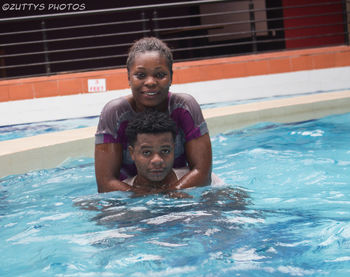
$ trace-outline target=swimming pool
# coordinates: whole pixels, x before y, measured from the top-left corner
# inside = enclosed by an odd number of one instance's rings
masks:
[[[193,199],[173,199],[160,195],[136,198],[127,193],[117,192],[96,195],[93,159],[73,159],[54,169],[35,171],[20,175],[10,176],[0,179],[1,214],[0,219],[1,246],[0,276],[325,276],[348,276],[350,272],[350,145],[350,113],[316,120],[293,124],[262,123],[255,126],[218,135],[212,138],[214,157],[214,170],[228,185],[220,187],[206,187],[187,190]]]

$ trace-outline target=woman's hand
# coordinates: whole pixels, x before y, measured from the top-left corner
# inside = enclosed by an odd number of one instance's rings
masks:
[[[197,186],[202,186],[209,185],[211,182],[212,155],[211,141],[210,140],[209,134],[205,134],[205,135],[187,142],[185,145],[185,149],[186,155],[189,165],[190,171],[174,184],[172,184],[172,188],[178,189],[182,189]]]
[[[119,180],[120,169],[122,162],[122,145],[118,143],[110,143],[106,144],[101,144],[95,145],[95,171],[98,188],[99,193],[105,192],[116,191],[127,191],[131,190],[131,186]]]

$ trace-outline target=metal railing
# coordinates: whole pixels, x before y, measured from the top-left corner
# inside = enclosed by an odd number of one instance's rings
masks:
[[[145,36],[157,36],[167,43],[173,50],[175,61],[181,61],[256,53],[289,49],[349,44],[349,12],[350,0],[330,1],[299,5],[283,6],[281,1],[248,0],[244,1],[206,0],[208,1],[191,1],[76,12],[8,18],[0,18],[0,78],[5,79],[56,74],[67,72],[77,72],[124,67],[128,49],[135,40]]]

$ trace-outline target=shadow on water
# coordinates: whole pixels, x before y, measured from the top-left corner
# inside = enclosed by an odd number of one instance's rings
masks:
[[[82,199],[75,199],[75,205],[81,209],[98,212],[90,219],[99,225],[103,225],[111,227],[122,227],[139,225],[143,222],[153,222],[157,218],[169,215],[169,218],[159,219],[159,223],[169,221],[167,223],[183,221],[184,224],[188,218],[212,217],[219,220],[223,212],[234,212],[243,214],[252,203],[251,199],[247,191],[241,188],[221,187],[223,188],[198,188],[190,190],[190,193],[193,198],[174,198],[164,195],[151,195],[135,198],[129,193],[120,192],[103,194]]]

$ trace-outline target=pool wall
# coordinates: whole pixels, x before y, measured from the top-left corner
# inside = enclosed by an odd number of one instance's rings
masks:
[[[218,133],[254,124],[260,122],[294,122],[313,119],[333,114],[340,114],[350,112],[350,90],[345,90],[336,92],[322,93],[286,98],[275,100],[256,102],[246,104],[209,109],[205,109],[203,112],[208,124],[209,129],[212,136]],[[94,147],[94,135],[96,127],[85,128],[45,134],[36,136],[0,142],[0,178],[12,174],[20,174],[33,170],[57,167],[59,165],[69,158],[88,157],[93,157]]]

